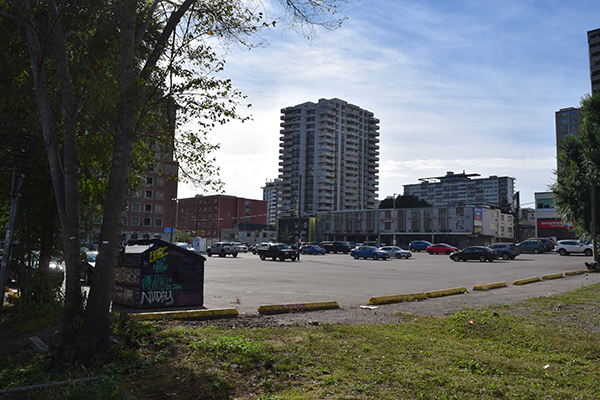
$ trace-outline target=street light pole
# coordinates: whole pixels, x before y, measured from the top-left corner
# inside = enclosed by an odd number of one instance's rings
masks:
[[[174,210],[174,204],[177,199],[173,196],[171,198],[171,214],[170,233],[170,243],[173,243],[173,236],[174,226],[173,228],[174,218],[173,214]]]
[[[395,246],[397,245],[396,236],[396,195],[398,194],[394,193],[393,196],[393,216],[392,220],[393,226],[393,241],[392,245]]]

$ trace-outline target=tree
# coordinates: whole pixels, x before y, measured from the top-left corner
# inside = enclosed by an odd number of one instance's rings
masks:
[[[600,182],[600,93],[595,93],[591,96],[587,95],[581,99],[582,121],[577,135],[568,137],[561,143],[557,162],[556,179],[554,183],[549,186],[553,194],[554,202],[557,213],[564,221],[573,223],[572,229],[581,237],[591,236],[595,238],[598,234],[598,229],[593,233],[591,228],[592,214],[591,191],[593,187],[597,196],[598,192],[597,186]],[[595,206],[596,215],[600,215],[600,206],[596,200]]]
[[[193,117],[199,121],[200,132],[183,132],[181,145],[177,149],[186,154],[193,173],[204,183],[213,184],[214,172],[204,150],[210,150],[202,136],[213,126],[237,117],[236,98],[240,95],[227,80],[214,80],[212,73],[220,71],[224,65],[209,45],[220,40],[236,40],[251,46],[247,40],[270,24],[265,15],[242,0],[190,0],[145,2],[137,0],[116,0],[112,2],[51,0],[43,1],[10,0],[3,3],[2,16],[18,22],[25,35],[41,123],[63,235],[63,250],[66,266],[66,310],[63,329],[65,340],[75,343],[68,358],[88,360],[109,346],[109,311],[114,269],[118,259],[122,217],[130,183],[130,174],[136,142],[143,133],[144,121],[161,101],[169,97],[179,104],[177,122]],[[97,135],[108,146],[111,159],[104,171],[106,194],[94,282],[91,288],[82,324],[78,324],[83,308],[79,278],[80,196],[78,170],[83,143]],[[343,19],[334,18],[339,0],[279,0],[290,22],[308,36],[315,23],[329,29],[338,26]],[[60,116],[53,114],[53,104],[60,104]],[[99,116],[103,104],[107,112]],[[103,86],[93,87],[99,81]]]
[[[411,195],[398,195],[395,199],[395,201],[392,201],[392,198],[387,198],[380,202],[379,209],[385,209],[398,208],[396,209],[405,208],[412,208],[427,207],[431,207],[430,203],[423,199],[419,199],[417,196]]]

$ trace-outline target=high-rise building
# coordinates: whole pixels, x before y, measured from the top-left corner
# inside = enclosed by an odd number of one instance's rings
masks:
[[[282,180],[278,179],[274,179],[276,180],[266,182],[263,188],[263,200],[267,202],[267,224],[271,225],[275,225],[277,220],[277,203],[278,195],[281,185]]]
[[[278,198],[278,217],[290,217],[310,215],[323,211],[331,211],[373,209],[377,207],[379,155],[379,121],[373,113],[340,99],[320,99],[317,103],[309,102],[281,109],[281,126],[279,176],[281,183]]]
[[[452,205],[499,205],[501,201],[504,197],[511,206],[513,203],[515,177],[505,177],[491,176],[487,178],[471,179],[471,177],[481,176],[475,173],[469,174],[462,173],[456,174],[450,171],[445,176],[428,178],[420,178],[421,183],[415,184],[404,185],[404,195],[412,195],[424,200],[436,207]]]
[[[570,135],[577,135],[580,128],[581,116],[581,108],[570,107],[561,109],[555,112],[555,124],[556,132],[557,156],[561,149],[561,144],[564,139]]]
[[[588,32],[589,58],[590,62],[590,69],[591,87],[593,92],[600,90],[600,28],[589,31]]]

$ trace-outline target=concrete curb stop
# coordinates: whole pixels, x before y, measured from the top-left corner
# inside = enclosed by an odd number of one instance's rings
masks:
[[[585,270],[574,270],[576,271],[571,271],[565,272],[564,276],[565,275],[568,276],[584,274],[589,272],[591,271]]]
[[[426,299],[427,297],[425,293],[414,293],[410,294],[391,295],[385,296],[376,296],[371,298],[368,303],[369,305],[376,304],[387,304],[392,303],[407,302]]]
[[[542,280],[538,277],[530,277],[523,279],[514,281],[513,284],[514,285],[521,285],[536,282],[540,281]]]
[[[129,318],[137,320],[149,320],[172,319],[193,319],[198,320],[224,318],[238,317],[238,309],[214,309],[212,310],[198,310],[176,311],[155,312],[141,313],[129,313]]]
[[[549,280],[554,279],[563,278],[563,274],[561,273],[554,273],[556,274],[551,274],[542,276],[542,280]]]
[[[270,305],[261,305],[258,309],[258,313],[265,315],[270,315],[277,314],[298,312],[305,311],[316,311],[321,310],[336,309],[340,308],[337,302],[333,301],[328,302],[316,302],[308,303],[292,304]]]
[[[427,298],[431,298],[445,296],[459,294],[467,293],[467,289],[463,287],[459,287],[457,288],[442,289],[440,290],[430,291],[425,293],[427,297]]]
[[[504,282],[498,282],[494,283],[484,284],[475,285],[472,290],[488,291],[486,290],[497,288],[507,287],[507,284]]]

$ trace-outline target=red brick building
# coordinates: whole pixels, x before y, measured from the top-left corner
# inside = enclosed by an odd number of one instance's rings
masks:
[[[230,238],[224,238],[222,231],[235,228],[239,224],[266,224],[267,218],[267,201],[257,200],[225,195],[213,195],[207,196],[197,195],[193,198],[179,199],[177,218],[177,229],[193,236],[198,236],[206,238],[208,243],[223,240],[234,240]]]

